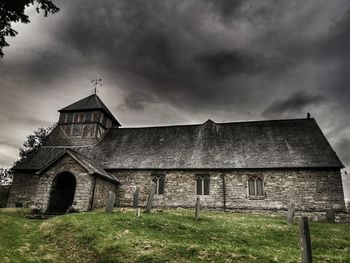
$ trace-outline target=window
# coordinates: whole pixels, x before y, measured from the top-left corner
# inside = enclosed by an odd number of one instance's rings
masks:
[[[99,113],[100,112],[95,111],[94,113],[93,111],[92,117],[92,121],[97,122],[98,122],[98,121],[100,117],[98,116],[100,116]]]
[[[79,121],[79,113],[74,113],[74,123],[80,122]]]
[[[157,174],[156,176],[155,174],[152,180],[153,184],[154,182],[156,186],[155,189],[155,194],[160,195],[160,194],[164,194],[165,177],[165,175],[163,174]]]
[[[73,113],[67,113],[66,116],[66,123],[72,123],[73,121]]]
[[[210,182],[209,175],[205,174],[206,175],[196,175],[196,187],[197,195],[209,195],[209,186]]]
[[[262,197],[264,196],[263,187],[263,177],[261,176],[248,176],[247,180],[248,190],[248,195],[251,197]]]
[[[85,122],[91,122],[92,116],[92,112],[86,112],[85,115]]]
[[[83,112],[78,114],[79,118],[78,116],[78,122],[84,122],[84,113]]]

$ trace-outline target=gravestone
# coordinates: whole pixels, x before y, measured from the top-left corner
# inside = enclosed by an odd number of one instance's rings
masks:
[[[335,209],[331,208],[330,209],[326,211],[326,218],[327,222],[331,223],[335,223],[335,215],[334,210]]]
[[[312,251],[310,234],[309,227],[309,222],[308,217],[301,217],[299,221],[299,227],[300,241],[301,249],[302,263],[312,263]]]
[[[140,208],[137,208],[137,213],[136,214],[138,218],[139,216],[140,218],[141,214]]]
[[[138,207],[139,199],[139,192],[140,190],[138,186],[134,192],[133,197],[133,208],[137,208]]]
[[[115,203],[115,193],[114,193],[110,191],[109,190],[108,197],[106,207],[106,211],[107,213],[111,213],[113,212],[113,208]]]
[[[287,219],[288,224],[293,224],[294,222],[295,210],[295,206],[293,203],[289,205]]]
[[[147,204],[145,211],[145,213],[150,213],[151,211],[154,198],[155,193],[155,189],[156,185],[153,183],[152,183],[149,196]]]
[[[199,220],[200,214],[200,199],[201,198],[197,197],[196,202],[195,215],[195,219],[196,221]]]

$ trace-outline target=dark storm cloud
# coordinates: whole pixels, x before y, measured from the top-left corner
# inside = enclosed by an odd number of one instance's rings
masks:
[[[348,107],[345,100],[350,94],[344,87],[348,87],[350,80],[344,66],[348,62],[349,52],[349,4],[344,1],[240,1],[201,1],[197,0],[181,1],[144,1],[114,0],[92,1],[80,0],[72,1],[64,0],[57,3],[61,9],[60,13],[49,18],[62,17],[47,28],[50,42],[47,48],[43,45],[21,59],[7,62],[0,70],[3,75],[16,77],[18,81],[29,82],[40,81],[43,85],[32,85],[31,90],[49,87],[51,83],[61,83],[64,87],[67,76],[71,79],[90,69],[102,73],[111,80],[109,85],[118,87],[124,93],[120,108],[143,111],[148,103],[163,103],[190,112],[211,111],[232,112],[243,119],[248,117],[256,119],[262,114],[260,109],[265,109],[263,117],[276,116],[289,112],[300,113],[310,105],[317,106],[320,98],[305,94],[293,95],[296,90],[310,90],[310,94],[325,94],[333,98],[338,97],[342,108]],[[44,32],[38,31],[40,37]]]
[[[224,22],[229,22],[240,10],[244,2],[244,0],[234,0],[236,1],[228,0],[208,0],[209,4],[213,6],[214,11],[215,11],[219,12],[220,16]]]
[[[327,101],[326,98],[320,95],[313,95],[306,92],[297,92],[288,98],[284,100],[279,100],[274,102],[267,108],[263,111],[262,116],[266,118],[273,118],[277,116],[282,116],[287,113],[300,113],[304,110],[309,106],[313,106],[318,105]]]
[[[13,149],[10,145],[25,141],[25,133],[32,131],[38,126],[47,126],[56,121],[56,110],[86,95],[91,78],[103,77],[105,97],[101,96],[124,125],[156,125],[190,122],[198,123],[209,118],[219,122],[266,118],[306,117],[307,110],[315,117],[329,140],[334,144],[340,159],[350,167],[348,140],[350,136],[350,76],[348,69],[350,62],[350,4],[348,0],[310,0],[306,1],[256,0],[189,0],[185,1],[165,0],[74,0],[57,1],[60,12],[45,19],[36,17],[34,9],[29,10],[32,23],[18,27],[19,34],[5,51],[5,57],[0,60],[0,85],[2,92],[0,107],[1,141],[16,141],[2,146]],[[12,150],[11,155],[0,147],[0,160],[8,160],[19,154]],[[30,116],[36,120],[28,120]]]
[[[219,51],[212,54],[208,52],[203,54],[200,54],[195,58],[200,66],[204,71],[206,73],[210,76],[217,78],[221,78],[245,72],[252,73],[259,68],[255,63],[254,59],[244,55],[243,52],[237,51],[226,51],[222,50],[224,51]]]
[[[199,110],[205,105],[206,108],[214,108],[224,104],[239,107],[237,103],[248,102],[254,87],[246,84],[250,81],[260,82],[261,75],[269,75],[280,74],[295,67],[297,63],[293,57],[284,57],[278,54],[269,54],[269,50],[262,46],[262,51],[253,46],[234,43],[241,41],[240,36],[235,34],[235,30],[241,31],[239,24],[233,32],[226,20],[229,19],[233,24],[236,18],[244,24],[255,26],[251,19],[246,17],[252,12],[266,16],[260,9],[242,12],[244,5],[249,6],[246,1],[188,1],[184,2],[170,1],[103,1],[103,4],[92,1],[65,2],[62,9],[65,13],[65,18],[55,32],[59,40],[75,50],[81,55],[83,63],[87,64],[100,65],[109,74],[128,81],[129,85],[122,88],[132,94],[147,91],[160,101],[170,103],[177,107]],[[215,27],[222,27],[222,36],[233,37],[229,42],[218,38],[219,34],[215,31]],[[234,92],[240,92],[245,89],[244,99],[230,95]],[[273,89],[273,85],[268,85],[262,89]],[[277,3],[274,9],[282,8]],[[215,26],[212,31],[208,29],[211,25]],[[143,100],[148,101],[147,95]],[[254,19],[258,21],[258,15]]]

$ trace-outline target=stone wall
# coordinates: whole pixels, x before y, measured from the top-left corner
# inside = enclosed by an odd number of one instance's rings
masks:
[[[37,175],[33,172],[16,172],[14,176],[13,181],[11,185],[10,192],[8,200],[7,207],[28,207],[32,204],[32,200],[37,187],[37,186],[39,179],[39,175]]]
[[[93,188],[95,180],[95,176],[91,175],[74,159],[70,155],[65,155],[40,175],[36,175],[35,173],[24,173],[16,172],[9,196],[8,205],[10,207],[20,206],[31,207],[40,209],[45,213],[49,207],[52,185],[55,176],[61,173],[66,172],[73,174],[76,180],[76,185],[73,204],[74,208],[80,211],[87,211],[91,209]],[[105,206],[107,196],[109,191],[116,193],[116,184],[112,183],[101,178],[96,178],[94,200],[93,208],[99,208]]]
[[[91,202],[92,191],[93,183],[93,176],[89,175],[87,171],[70,156],[66,155],[40,175],[40,181],[38,182],[38,186],[33,199],[34,206],[40,207],[45,211],[48,209],[50,198],[51,185],[55,176],[63,172],[68,172],[74,175],[76,180],[76,186],[73,205],[74,208],[80,211],[85,211],[89,210]]]
[[[195,174],[209,173],[210,177],[210,194],[207,196],[200,196],[203,207],[218,209],[223,209],[224,205],[223,176],[225,179],[226,209],[253,210],[274,210],[279,209],[286,210],[290,203],[294,203],[297,210],[304,211],[324,211],[328,209],[332,206],[335,209],[344,209],[344,199],[340,173],[339,169],[283,169],[266,169],[262,170],[201,171],[179,171],[173,170],[165,172],[165,190],[163,195],[155,195],[154,205],[160,207],[193,207],[196,199],[196,191]],[[132,206],[133,193],[136,187],[140,187],[140,197],[139,202],[140,206],[145,206],[147,201],[153,176],[151,170],[116,170],[110,171],[121,183],[117,194],[118,206]],[[262,175],[264,180],[264,197],[254,198],[249,197],[247,193],[247,177],[250,175]]]
[[[10,185],[0,185],[0,208],[6,207],[7,206],[8,198],[10,190]]]
[[[116,194],[117,188],[116,184],[105,180],[100,178],[96,178],[95,189],[93,207],[93,209],[105,207],[108,195],[108,192],[111,191]]]

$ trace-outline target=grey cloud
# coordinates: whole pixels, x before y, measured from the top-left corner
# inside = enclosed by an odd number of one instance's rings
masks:
[[[347,74],[349,38],[349,2],[340,0],[330,1],[275,1],[250,0],[246,1],[206,1],[196,0],[180,1],[158,0],[143,1],[137,0],[105,0],[101,1],[79,0],[74,1],[62,0],[59,4],[61,12],[47,19],[58,18],[51,26],[45,27],[45,21],[38,25],[37,32],[47,34],[51,44],[30,50],[25,58],[12,60],[9,55],[0,61],[0,76],[9,80],[6,89],[24,87],[28,89],[28,94],[39,89],[46,89],[52,91],[51,97],[63,92],[78,92],[72,86],[87,85],[77,81],[79,75],[98,72],[102,72],[104,81],[109,84],[109,92],[120,99],[120,105],[115,105],[117,118],[119,110],[123,110],[123,124],[127,125],[128,114],[148,112],[150,105],[169,105],[172,109],[181,111],[181,117],[174,116],[174,121],[188,119],[199,122],[193,116],[209,114],[215,118],[229,121],[283,116],[302,112],[311,106],[316,115],[322,102],[326,102],[322,96],[309,94],[321,94],[338,104],[338,109],[333,112],[337,117],[338,122],[345,122],[346,114],[338,112],[348,110],[350,92],[346,89],[350,84]],[[325,114],[318,122],[323,123],[330,117]],[[294,95],[295,89],[309,92]],[[18,104],[27,104],[26,99],[21,99]],[[338,136],[335,130],[331,137]]]
[[[306,107],[314,105],[318,105],[327,101],[326,98],[321,95],[312,95],[305,92],[297,92],[288,98],[284,100],[279,100],[274,102],[262,112],[262,116],[266,118],[271,118],[284,115],[286,113],[301,113]]]
[[[350,5],[349,0],[311,0],[307,1],[253,0],[205,0],[176,1],[172,0],[100,0],[62,0],[58,3],[61,12],[36,23],[34,18],[31,23],[20,28],[18,37],[14,38],[4,58],[0,60],[0,84],[2,93],[0,99],[0,127],[7,127],[0,134],[1,138],[19,143],[25,141],[25,131],[33,131],[38,125],[47,126],[49,121],[55,122],[56,109],[49,105],[56,101],[68,105],[76,99],[89,95],[89,81],[97,76],[102,77],[105,84],[101,97],[125,126],[131,125],[168,124],[185,122],[198,123],[210,118],[216,121],[234,121],[251,119],[305,116],[307,111],[311,112],[336,148],[342,160],[348,162],[348,140],[350,133],[349,113],[350,109],[350,75],[347,68],[350,63]],[[27,118],[35,112],[34,121]]]
[[[116,109],[118,111],[125,111],[130,110],[139,111],[143,111],[145,107],[143,100],[136,94],[129,94],[124,100],[123,104],[119,105]]]
[[[195,59],[200,66],[204,71],[206,73],[215,78],[221,78],[233,75],[247,72],[251,74],[258,69],[258,67],[255,62],[253,58],[243,54],[243,52],[237,51],[227,51],[223,50],[221,51],[217,51],[213,53],[208,52],[203,54],[199,54]]]

